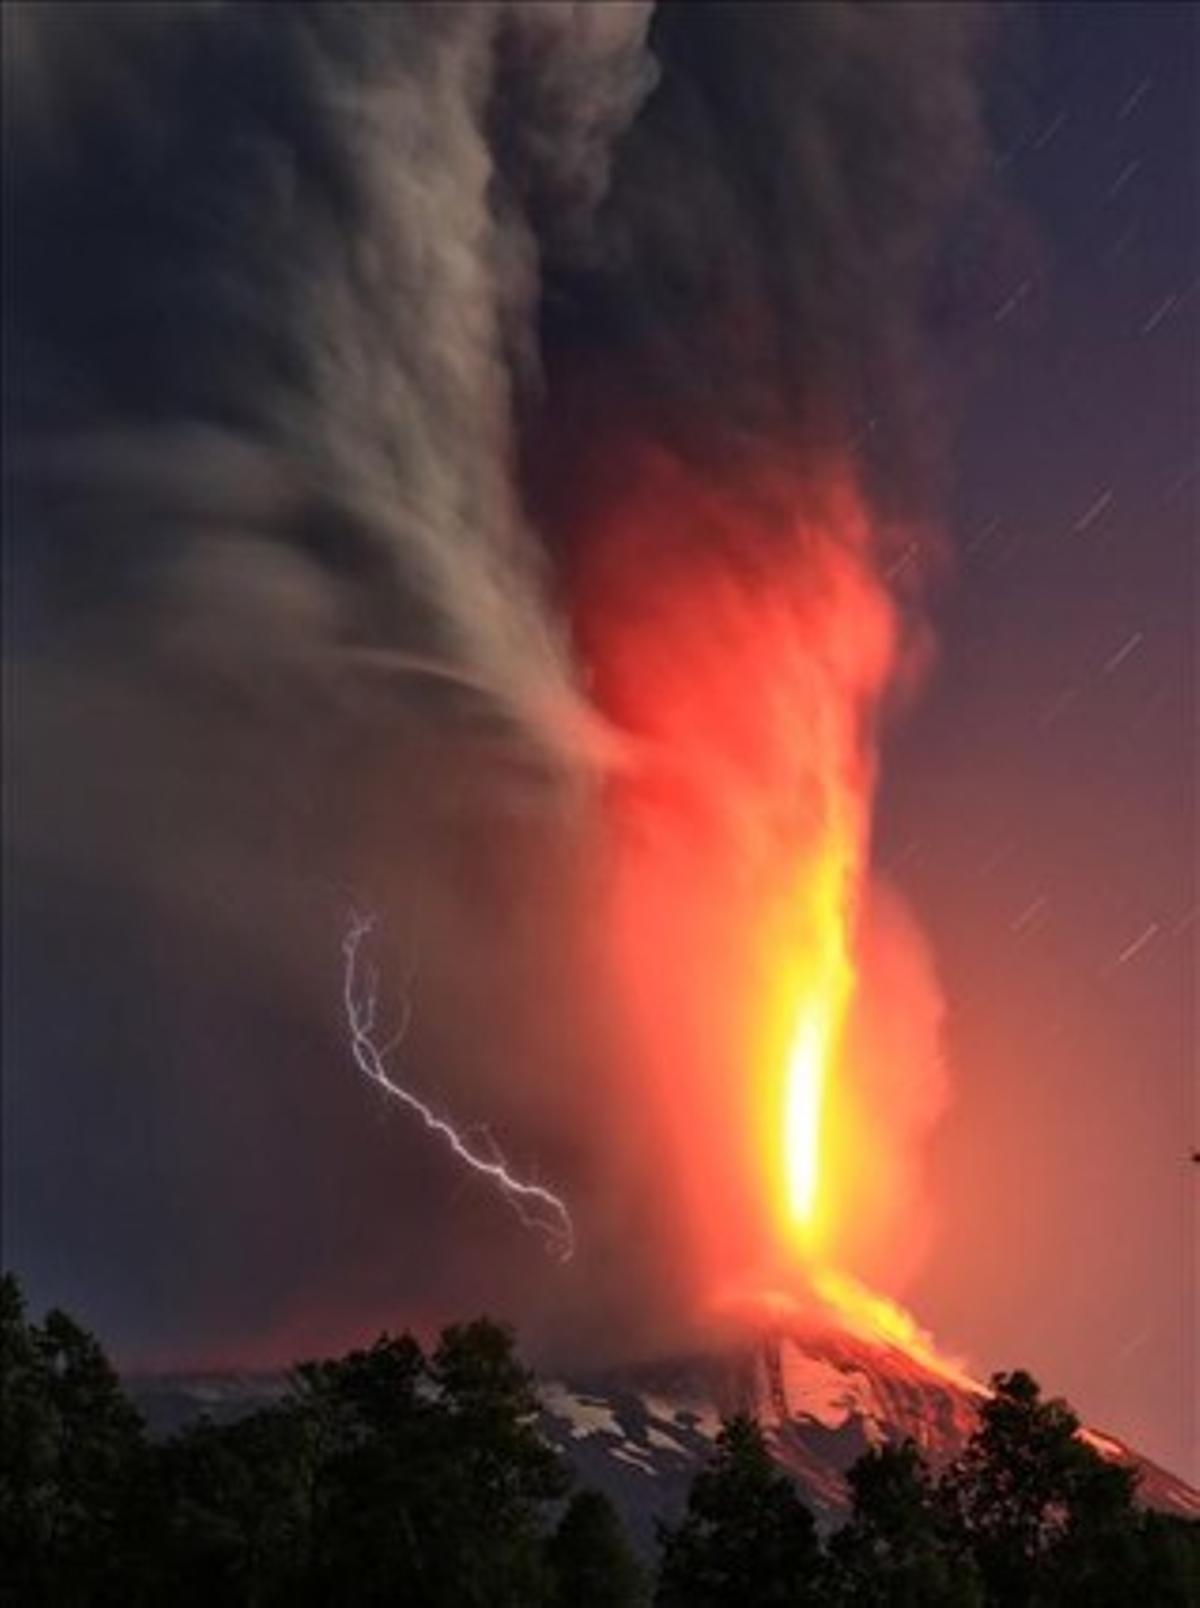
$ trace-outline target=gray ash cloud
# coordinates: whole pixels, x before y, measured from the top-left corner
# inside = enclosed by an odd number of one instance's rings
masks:
[[[604,1126],[580,1133],[604,1075],[606,1009],[587,918],[595,857],[587,783],[620,747],[588,700],[559,598],[558,554],[571,537],[543,483],[573,476],[609,408],[678,450],[733,464],[748,442],[797,456],[848,444],[878,410],[874,473],[917,494],[928,482],[928,336],[946,319],[944,245],[986,152],[976,77],[989,25],[977,9],[938,6],[214,5],[5,8],[5,507],[11,953],[19,994],[9,1032],[9,1252],[49,1296],[99,1308],[128,1346],[196,1342],[265,1333],[302,1308],[461,1304],[461,1289],[537,1289],[536,1251],[471,1201],[471,1234],[500,1242],[505,1277],[479,1281],[482,1251],[463,1251],[454,1190],[410,1135],[377,1132],[377,1112],[336,1057],[336,899],[328,890],[367,884],[419,944],[426,974],[422,1073],[433,1087],[508,1120],[526,1148],[573,1179],[592,1243],[614,1258],[628,1232],[604,1164]],[[405,1225],[414,1203],[434,1195],[446,1233],[436,1258]],[[368,1156],[353,1186],[329,1148]],[[265,1317],[243,1294],[267,1267]],[[89,1112],[86,1144],[59,1119]],[[270,1168],[255,1167],[255,1137],[269,1136]]]

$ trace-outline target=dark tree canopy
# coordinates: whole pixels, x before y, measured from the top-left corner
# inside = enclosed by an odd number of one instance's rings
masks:
[[[6,1274],[0,1282],[0,1556],[4,1561],[4,1575],[16,1600],[71,1603],[105,1595],[114,1559],[123,1551],[130,1494],[141,1474],[142,1427],[99,1343],[61,1311],[49,1311],[41,1327],[28,1322],[16,1278]]]
[[[643,1600],[644,1578],[623,1531],[619,1518],[610,1500],[596,1490],[584,1489],[573,1495],[547,1545],[554,1608],[623,1608]]]
[[[695,1478],[683,1521],[661,1530],[662,1558],[657,1597],[660,1608],[744,1608],[747,1603],[788,1608],[819,1600],[821,1558],[812,1515],[801,1503],[791,1482],[776,1469],[758,1424],[740,1415],[724,1423],[711,1464]]]
[[[851,1518],[830,1543],[839,1597],[844,1602],[875,1608],[973,1608],[982,1601],[981,1589],[970,1553],[953,1547],[944,1522],[937,1483],[915,1445],[909,1439],[898,1446],[885,1445],[864,1455],[848,1472],[847,1482],[851,1499]]]
[[[381,1336],[371,1347],[297,1366],[281,1401],[222,1426],[203,1419],[161,1443],[148,1439],[98,1341],[60,1311],[32,1324],[15,1278],[0,1279],[0,1601],[28,1608],[369,1608],[637,1608],[651,1598],[663,1608],[1193,1608],[1200,1600],[1200,1525],[1137,1509],[1132,1474],[1098,1455],[1064,1402],[1044,1399],[1027,1373],[996,1375],[974,1436],[951,1467],[936,1475],[911,1442],[870,1451],[847,1472],[850,1514],[840,1531],[823,1540],[790,1479],[776,1467],[759,1425],[742,1416],[726,1421],[678,1523],[661,1527],[657,1575],[632,1555],[613,1505],[593,1489],[569,1495],[569,1472],[540,1433],[534,1379],[517,1358],[512,1331],[486,1319],[448,1327],[430,1355],[410,1336]]]
[[[942,1498],[958,1548],[972,1553],[984,1583],[986,1602],[996,1608],[1031,1608],[1078,1604],[1082,1608],[1117,1608],[1135,1601],[1187,1602],[1175,1593],[1186,1588],[1187,1557],[1166,1546],[1156,1560],[1153,1544],[1162,1532],[1135,1507],[1135,1475],[1128,1469],[1103,1458],[1081,1437],[1079,1420],[1063,1400],[1042,1398],[1038,1385],[1027,1372],[994,1374],[975,1435],[942,1481]],[[1157,1595],[1144,1595],[1152,1577]],[[1191,1527],[1194,1565],[1197,1527]]]
[[[225,1426],[202,1420],[161,1444],[149,1443],[97,1341],[60,1314],[50,1313],[41,1329],[28,1323],[15,1279],[0,1286],[0,1527],[6,1587],[11,1581],[20,1604],[366,1604],[403,1603],[412,1608],[546,1608],[555,1600],[550,1540],[570,1479],[559,1457],[538,1433],[533,1378],[516,1358],[511,1331],[486,1319],[447,1329],[431,1357],[410,1336],[381,1338],[367,1349],[297,1367],[284,1400]],[[583,1579],[594,1547],[612,1564],[615,1537],[577,1524],[563,1557]],[[596,1601],[633,1603],[631,1594]]]

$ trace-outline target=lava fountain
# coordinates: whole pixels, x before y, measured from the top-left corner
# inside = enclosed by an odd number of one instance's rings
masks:
[[[918,1123],[903,1115],[923,1077],[879,1079],[880,1038],[912,1041],[896,1024],[866,1032],[872,982],[860,962],[872,893],[869,859],[879,711],[904,662],[901,615],[878,571],[876,537],[850,474],[838,468],[802,485],[784,467],[760,466],[737,485],[655,448],[627,453],[619,487],[591,487],[573,580],[575,632],[597,704],[629,736],[634,760],[610,785],[615,858],[612,925],[634,1043],[630,1093],[663,1191],[673,1196],[677,1242],[686,1248],[688,1297],[710,1310],[751,1301],[835,1311],[840,1323],[915,1351],[930,1348],[901,1307],[869,1290],[858,1271],[900,1264]]]

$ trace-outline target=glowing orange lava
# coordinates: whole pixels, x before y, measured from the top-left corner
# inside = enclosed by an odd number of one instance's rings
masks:
[[[899,663],[898,611],[877,571],[875,534],[850,477],[839,471],[800,488],[775,466],[735,489],[657,451],[633,452],[621,485],[588,494],[575,628],[598,705],[630,736],[634,761],[611,785],[615,876],[611,927],[635,1040],[629,1088],[661,1190],[670,1192],[693,1298],[702,1305],[738,1292],[792,1290],[856,1330],[931,1357],[933,1351],[904,1311],[844,1271],[846,1252],[873,1234],[874,1266],[902,1263],[904,1152],[923,1129],[904,1078],[874,1076],[864,1020],[860,924],[867,891],[878,712]],[[890,932],[887,978],[925,976],[911,958],[910,929]],[[874,1037],[908,1043],[916,1031],[890,1020]],[[900,1003],[911,1018],[919,988]]]
[[[782,1129],[786,1205],[806,1245],[814,1245],[818,1230],[826,1095],[844,1019],[854,986],[854,972],[850,957],[847,928],[851,872],[848,853],[835,845],[816,869],[810,894],[816,939],[815,952],[799,980],[795,1027],[787,1054]]]

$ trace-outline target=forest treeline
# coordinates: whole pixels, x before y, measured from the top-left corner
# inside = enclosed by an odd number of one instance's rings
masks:
[[[15,1277],[0,1280],[0,1601],[26,1608],[225,1604],[259,1608],[388,1604],[410,1608],[821,1608],[860,1604],[891,1608],[1193,1607],[1200,1602],[1200,1525],[1138,1509],[1131,1472],[1105,1461],[1077,1436],[1078,1421],[1064,1402],[1044,1399],[1027,1373],[996,1375],[976,1432],[955,1463],[935,1474],[910,1442],[866,1453],[848,1472],[849,1518],[824,1536],[750,1418],[727,1420],[677,1522],[660,1525],[656,1557],[636,1558],[610,1502],[596,1490],[574,1490],[567,1464],[540,1434],[534,1377],[518,1359],[510,1330],[485,1319],[447,1328],[429,1353],[410,1336],[382,1336],[371,1348],[297,1366],[282,1400],[222,1426],[202,1419],[163,1441],[149,1437],[98,1340],[61,1311],[31,1322]]]

